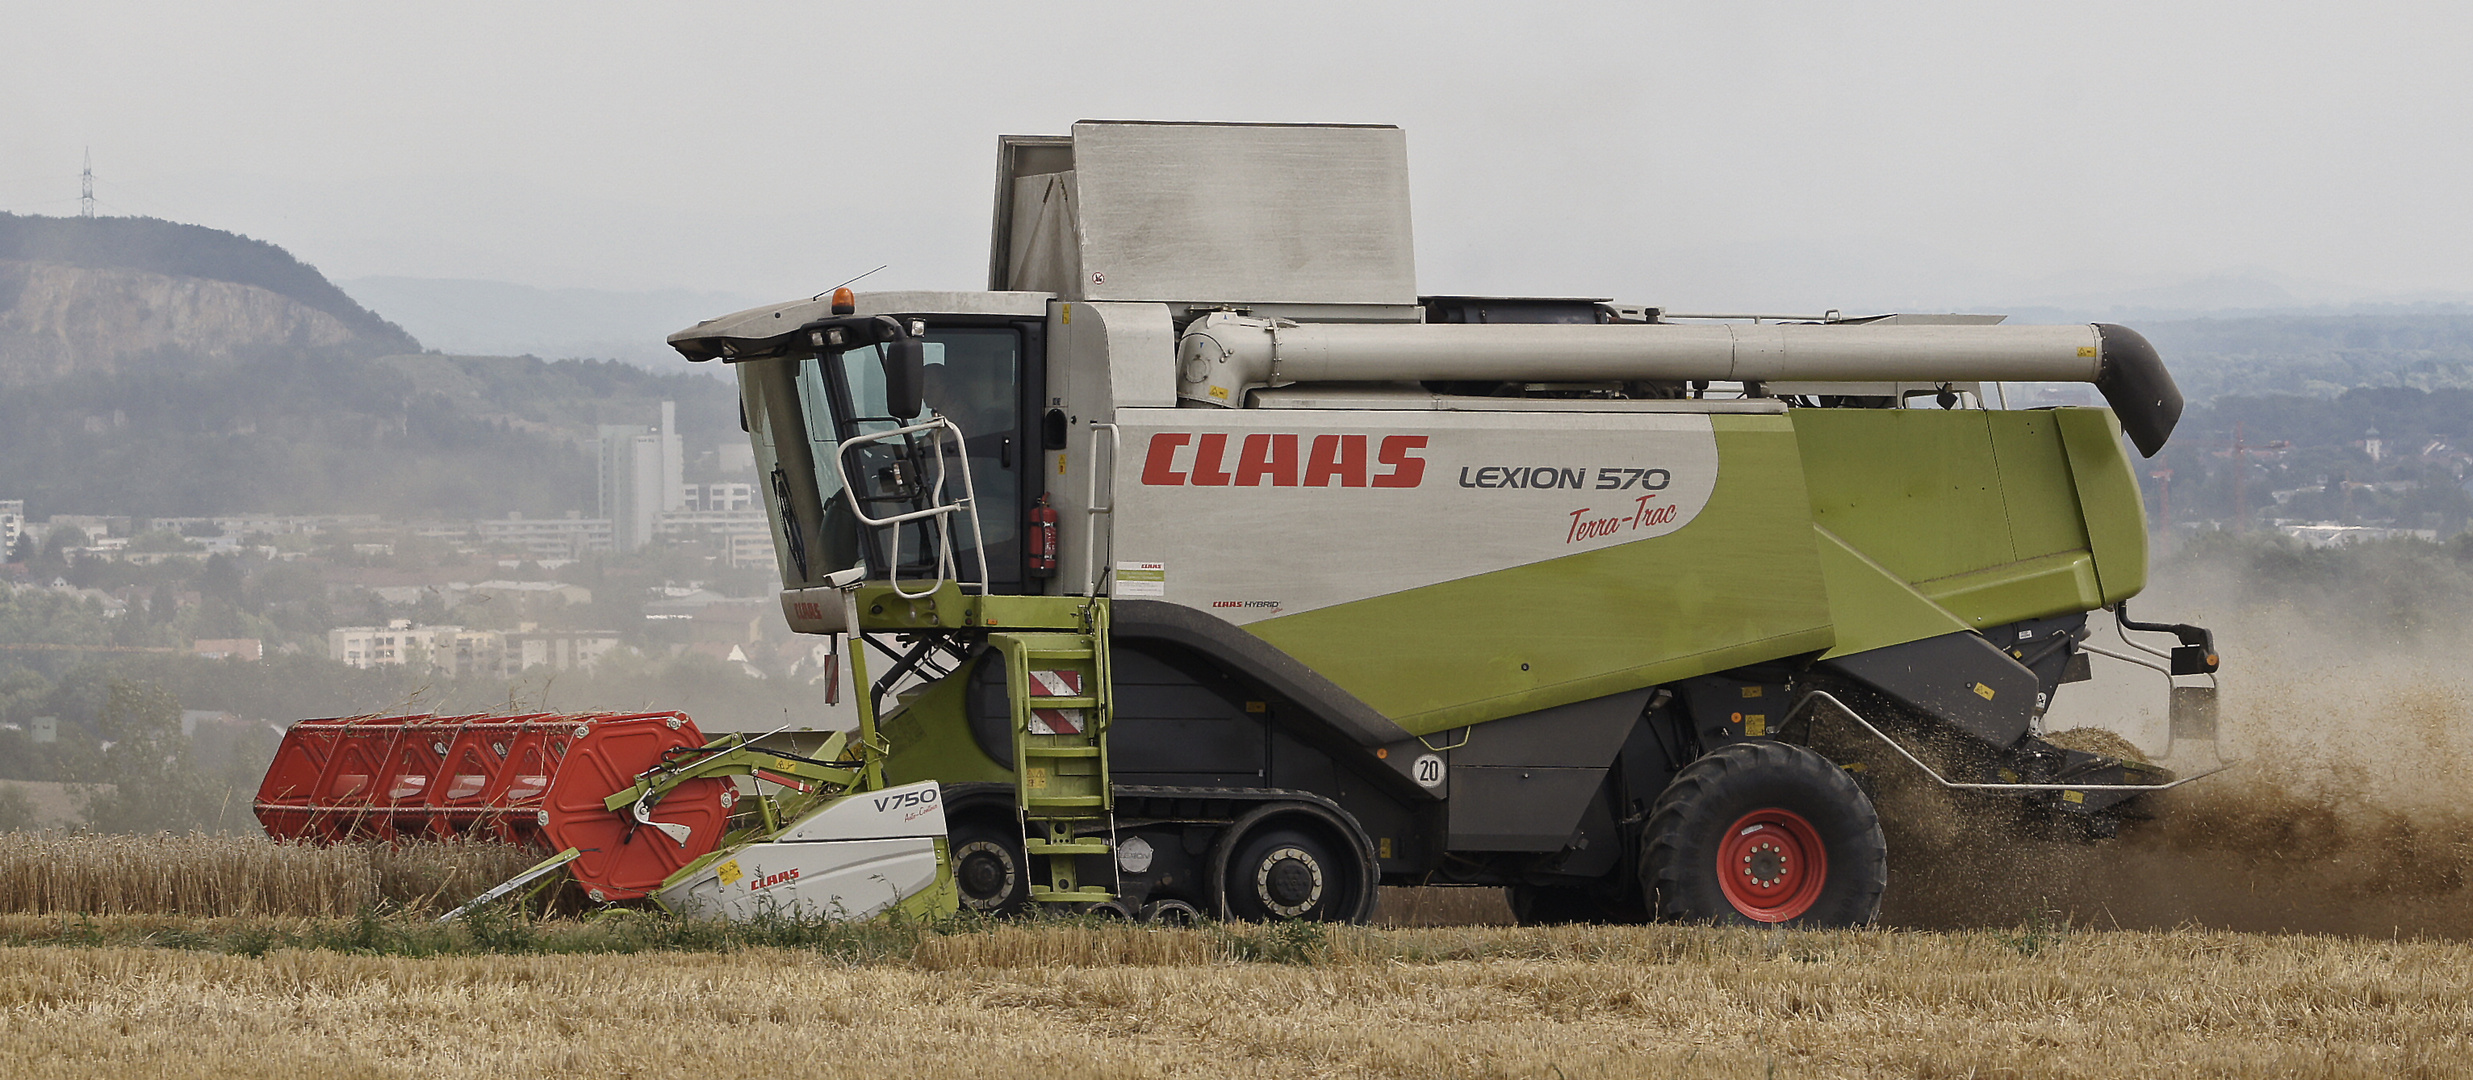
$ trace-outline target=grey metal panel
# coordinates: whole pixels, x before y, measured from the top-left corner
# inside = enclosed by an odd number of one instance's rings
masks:
[[[2039,684],[2035,674],[1975,632],[1962,631],[1822,660],[1819,667],[1838,671],[1996,747],[2008,748],[2026,733],[2037,703]]]
[[[1850,320],[1868,325],[1996,325],[2005,322],[2007,315],[1948,313],[1937,314],[1917,313],[1897,313],[1874,317]]]
[[[899,291],[856,292],[855,314],[944,314],[1037,317],[1044,316],[1049,293],[1033,291],[956,291],[913,290]]]
[[[1602,786],[1605,768],[1486,767],[1455,767],[1453,792],[1448,802],[1448,848],[1455,851],[1510,851],[1549,852],[1562,850],[1575,831],[1592,795]]]
[[[998,162],[994,199],[989,290],[1006,290],[1013,275],[1009,260],[1015,248],[1011,235],[1016,182],[1017,177],[1068,171],[1073,168],[1072,139],[1063,135],[1041,136],[1008,135],[999,137]]]
[[[1493,398],[1437,394],[1408,383],[1319,383],[1255,390],[1250,397],[1251,407],[1269,409],[1366,409],[1471,412],[1551,412],[1784,414],[1788,403],[1772,398],[1624,399]]]
[[[1166,306],[1155,304],[1079,302],[1066,305],[1066,317],[1083,319],[1079,326],[1088,328],[1095,323],[1103,338],[1111,401],[1113,408],[1172,407],[1176,404],[1174,358],[1176,333]]]
[[[1005,289],[1049,292],[1062,299],[1079,299],[1080,274],[1074,174],[1064,172],[1031,175],[1016,179],[1012,204],[1011,253],[1006,264]]]
[[[1655,690],[1645,688],[1522,714],[1468,728],[1468,742],[1453,753],[1454,768],[1495,766],[1605,768],[1612,762]]]
[[[789,338],[800,326],[832,315],[831,297],[826,295],[751,308],[703,321],[667,336],[668,342],[691,359],[704,359],[723,354],[723,346],[730,346],[729,358],[777,355],[812,355],[812,349]],[[968,292],[915,290],[854,293],[854,314],[945,314],[1037,317],[1045,314],[1048,294],[1036,292]]]
[[[1073,126],[1073,150],[1080,200],[1082,295],[1090,299],[1165,302],[1414,304],[1416,296],[1404,131],[1394,127],[1083,122]]]

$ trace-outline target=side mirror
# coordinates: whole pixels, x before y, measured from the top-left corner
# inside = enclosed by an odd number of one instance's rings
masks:
[[[923,409],[923,382],[924,346],[917,338],[902,336],[885,343],[882,353],[888,411],[893,417],[905,420],[917,416]]]

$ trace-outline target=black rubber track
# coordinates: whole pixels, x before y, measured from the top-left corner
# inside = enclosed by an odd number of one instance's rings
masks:
[[[1800,746],[1773,741],[1727,744],[1687,765],[1657,800],[1642,836],[1641,878],[1644,891],[1659,919],[1745,925],[1772,925],[1747,918],[1727,900],[1717,881],[1716,857],[1726,830],[1745,815],[1765,808],[1787,809],[1803,817],[1819,833],[1828,861],[1827,878],[1819,896],[1805,913],[1778,925],[1813,928],[1866,926],[1876,917],[1887,882],[1886,845],[1875,810],[1850,775],[1820,755]]]

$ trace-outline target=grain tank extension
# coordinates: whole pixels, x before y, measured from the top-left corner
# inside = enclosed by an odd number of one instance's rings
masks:
[[[2042,717],[2097,656],[2153,667],[2171,686],[2175,737],[2211,742],[2215,651],[2205,629],[2133,621],[2124,607],[2147,583],[2146,524],[2130,457],[2160,449],[2181,413],[2181,396],[2149,343],[2123,326],[2005,326],[1987,315],[1701,316],[1596,298],[1422,296],[1414,281],[1404,133],[1394,127],[1083,122],[1063,136],[1001,138],[986,292],[837,292],[713,319],[670,336],[682,356],[734,367],[774,532],[785,619],[851,658],[857,729],[791,755],[741,741],[642,750],[643,772],[570,780],[577,825],[540,828],[677,846],[627,864],[637,888],[677,908],[738,917],[786,907],[849,913],[1060,906],[1140,917],[1363,920],[1383,883],[1505,886],[1526,920],[1664,918],[1846,926],[1872,920],[1891,877],[1873,792],[1912,783],[2023,827],[2101,839],[2153,792],[2190,778],[2046,741]],[[2005,409],[2002,382],[2090,382],[2110,408]],[[871,845],[910,853],[898,887],[856,871]],[[728,821],[649,836],[671,803]]]

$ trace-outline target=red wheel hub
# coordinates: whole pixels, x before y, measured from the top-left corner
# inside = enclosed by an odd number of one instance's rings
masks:
[[[1773,923],[1794,919],[1809,910],[1819,897],[1828,874],[1826,851],[1816,829],[1799,814],[1771,807],[1746,814],[1731,826],[1719,847],[1716,870],[1722,893],[1739,913],[1755,921]]]

